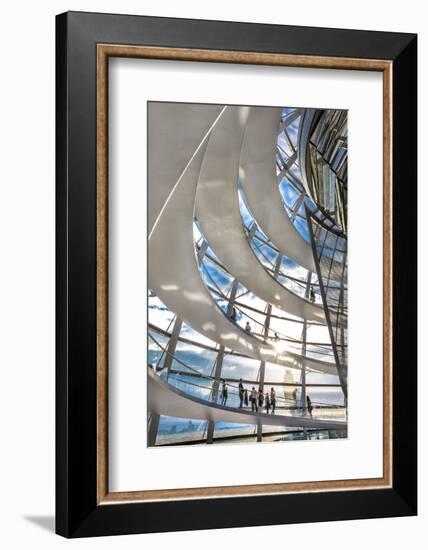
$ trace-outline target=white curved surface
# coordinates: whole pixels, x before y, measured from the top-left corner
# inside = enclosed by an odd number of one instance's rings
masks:
[[[201,278],[195,254],[193,235],[193,208],[198,176],[207,141],[207,139],[193,159],[164,209],[161,216],[148,241],[148,267],[149,285],[167,306],[195,329],[215,341],[239,352],[261,360],[273,360],[276,354],[272,346],[259,346],[257,339],[247,334],[226,318],[216,305]],[[150,186],[156,183],[149,181]]]
[[[148,134],[149,138],[148,155],[148,176],[150,183],[149,191],[148,228],[148,234],[152,231],[155,222],[172,189],[192,156],[223,107],[222,105],[207,105],[153,102],[148,102]]]
[[[285,210],[278,186],[278,180],[276,172],[275,158],[282,108],[267,108],[257,107],[251,108],[243,141],[239,174],[245,197],[250,210],[259,226],[266,235],[275,245],[283,255],[287,256],[310,271],[315,272],[315,265],[310,244],[301,236],[290,219]]]
[[[239,206],[237,183],[242,142],[249,111],[249,107],[228,107],[211,134],[208,143],[200,171],[197,189],[195,210],[196,216],[209,245],[228,271],[242,283],[246,288],[265,301],[301,318],[325,324],[325,315],[321,306],[308,302],[282,286],[268,274],[251,249],[244,231]]]
[[[185,172],[166,205],[148,241],[148,279],[149,286],[169,308],[197,331],[221,345],[254,359],[273,362],[283,366],[300,369],[304,363],[309,369],[330,374],[336,374],[336,368],[333,364],[315,360],[284,352],[278,352],[270,342],[265,343],[246,333],[224,315],[217,306],[202,280],[196,258],[193,237],[193,209],[198,178],[202,160],[208,140],[205,140]],[[149,181],[149,186],[162,184],[159,180]]]
[[[159,415],[219,422],[223,422],[291,427],[296,427],[337,430],[346,428],[346,422],[321,420],[309,417],[288,416],[281,414],[254,413],[250,411],[219,405],[214,403],[188,394],[171,385],[164,381],[150,369],[148,369],[148,410]]]

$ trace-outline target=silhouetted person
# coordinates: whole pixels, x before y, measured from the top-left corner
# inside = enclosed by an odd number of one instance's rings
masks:
[[[249,404],[248,394],[248,390],[246,389],[245,388],[244,395],[244,400],[245,406],[248,406]]]
[[[248,321],[246,322],[245,331],[249,334],[251,334],[251,327]]]
[[[270,402],[269,395],[268,391],[265,395],[265,404],[266,414],[269,414],[270,408]]]
[[[257,392],[254,387],[253,387],[251,391],[251,395],[250,396],[251,402],[252,412],[258,412],[257,397]]]
[[[239,407],[242,408],[243,404],[244,396],[244,387],[242,381],[242,377],[239,382],[239,395],[240,403]]]
[[[315,301],[315,294],[312,286],[310,289],[310,300],[313,304]]]
[[[225,406],[227,401],[228,395],[228,391],[227,386],[225,380],[223,380],[222,385],[222,405]]]
[[[276,394],[274,389],[272,386],[270,393],[270,403],[272,410],[272,414],[276,413],[275,412],[276,404]]]
[[[274,338],[274,339],[276,342],[279,341],[279,337],[277,333],[275,331]]]
[[[262,408],[263,406],[264,400],[264,396],[263,392],[261,388],[259,388],[258,393],[258,404],[259,408]]]
[[[312,414],[313,408],[312,402],[308,394],[306,398],[307,402],[307,408],[310,415],[312,418]]]
[[[230,318],[234,321],[238,320],[237,319],[237,312],[235,307],[232,307],[232,310]]]

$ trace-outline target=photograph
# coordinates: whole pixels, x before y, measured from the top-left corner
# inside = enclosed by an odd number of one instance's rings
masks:
[[[236,105],[147,101],[147,282],[147,447],[241,443],[265,443],[348,438],[348,244],[348,111],[343,109]]]
[[[303,6],[274,2],[171,0],[135,2],[46,2],[6,2],[2,9],[3,75],[1,94],[2,178],[1,362],[1,459],[0,550],[63,550],[75,541],[75,550],[201,550],[316,545],[316,550],[361,550],[380,540],[387,550],[403,550],[428,538],[428,477],[422,470],[427,458],[426,354],[426,259],[428,195],[424,178],[423,129],[428,127],[428,109],[421,109],[428,57],[428,22],[423,3],[308,1]]]

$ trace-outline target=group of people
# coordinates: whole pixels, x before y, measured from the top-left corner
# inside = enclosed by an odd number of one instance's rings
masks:
[[[258,390],[253,386],[250,392],[244,387],[242,379],[239,380],[239,395],[240,403],[239,407],[242,408],[244,404],[247,406],[251,403],[252,412],[257,412],[264,407],[267,414],[271,411],[275,414],[276,404],[276,393],[274,388],[272,387],[270,391],[264,394],[263,390],[260,386]]]
[[[273,386],[269,392],[264,393],[261,387],[257,391],[254,386],[252,388],[250,392],[244,387],[242,379],[239,380],[239,397],[240,403],[239,408],[251,405],[252,412],[257,412],[264,407],[267,414],[270,412],[275,413],[276,405],[276,393]],[[226,406],[228,398],[228,389],[225,379],[222,380],[221,399],[221,405]]]
[[[253,386],[250,392],[244,387],[242,377],[239,382],[238,390],[240,403],[238,408],[242,408],[245,404],[247,408],[250,404],[252,412],[257,412],[265,410],[266,414],[275,413],[276,405],[276,394],[275,390],[272,386],[270,392],[264,393],[260,386],[258,390]],[[228,389],[225,379],[222,380],[221,399],[221,405],[226,406],[228,398]],[[312,401],[308,394],[306,397],[307,410],[311,417],[312,417],[313,406]],[[297,389],[295,389],[293,393],[293,397],[297,403]]]

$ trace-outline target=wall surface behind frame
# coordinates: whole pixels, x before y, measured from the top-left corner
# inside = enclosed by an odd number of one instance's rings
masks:
[[[49,1],[9,3],[4,6],[0,23],[0,35],[3,48],[0,112],[1,127],[0,142],[1,157],[0,168],[1,195],[0,202],[1,267],[0,272],[0,360],[2,376],[0,386],[0,491],[0,546],[9,550],[29,547],[49,550],[72,545],[77,548],[139,548],[143,545],[188,550],[195,548],[259,548],[273,543],[292,548],[313,547],[330,550],[359,549],[364,545],[381,544],[389,550],[398,550],[413,542],[425,540],[428,526],[427,511],[428,486],[425,469],[420,471],[420,517],[413,518],[317,524],[126,537],[69,542],[53,535],[54,485],[54,49],[54,15],[67,10],[81,10],[300,25],[383,30],[420,33],[419,44],[420,87],[425,83],[423,65],[427,52],[428,25],[423,3],[416,0],[401,2],[381,0],[376,3],[366,0],[355,2],[307,0],[298,4],[266,0],[259,2],[220,0],[208,4],[196,1],[148,0],[144,2],[103,0],[80,2],[74,0],[50,2]],[[420,464],[426,463],[426,436],[422,439],[427,413],[426,398],[427,376],[420,370]],[[420,189],[420,231],[424,230],[423,207],[428,208],[426,194]],[[427,126],[426,112],[422,105],[419,112],[421,134]],[[422,287],[419,295],[420,315],[428,309]],[[420,263],[420,282],[424,279],[424,258]],[[419,330],[422,354],[423,327],[421,319]],[[420,135],[421,162],[425,136]],[[419,182],[425,181],[423,166],[419,173]],[[420,252],[424,247],[424,235],[419,240]]]

